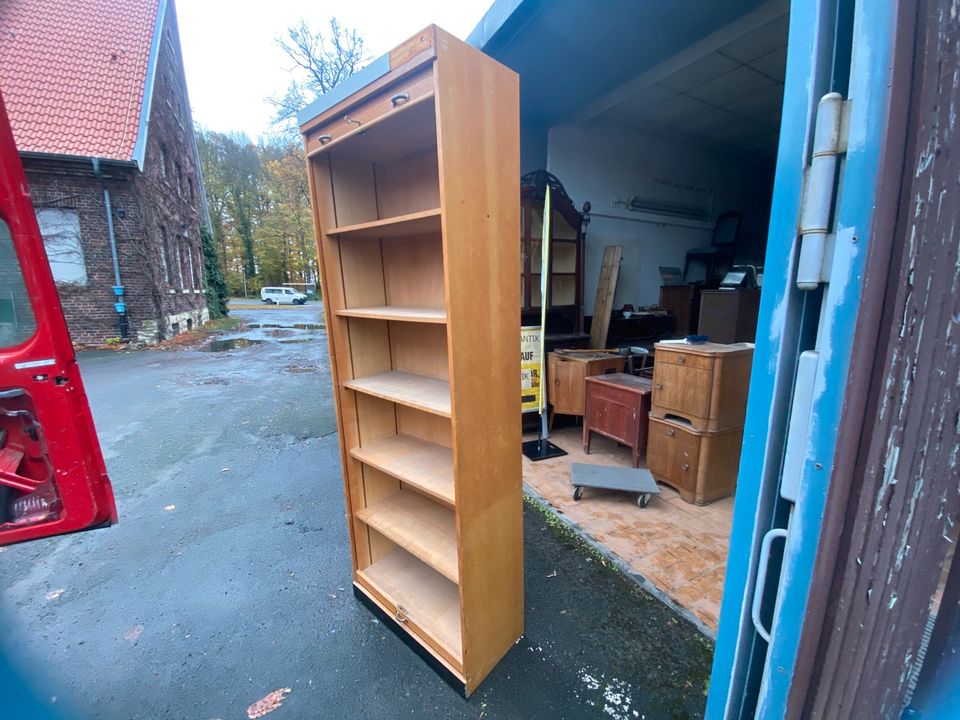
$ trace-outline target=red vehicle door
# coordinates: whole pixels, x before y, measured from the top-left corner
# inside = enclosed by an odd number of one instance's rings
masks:
[[[110,525],[117,521],[115,504],[75,356],[39,230],[4,105],[0,95],[0,545]]]

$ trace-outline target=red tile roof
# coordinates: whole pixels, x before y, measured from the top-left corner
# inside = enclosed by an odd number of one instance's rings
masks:
[[[159,0],[0,0],[0,87],[20,151],[87,156],[131,161],[136,143]]]

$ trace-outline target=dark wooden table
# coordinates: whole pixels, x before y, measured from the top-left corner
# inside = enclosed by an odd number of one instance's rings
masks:
[[[652,380],[622,373],[586,377],[586,397],[583,430],[583,442],[585,454],[590,452],[591,433],[595,432],[629,446],[632,450],[632,465],[637,468],[641,453],[646,451],[648,427],[648,416],[651,402]]]

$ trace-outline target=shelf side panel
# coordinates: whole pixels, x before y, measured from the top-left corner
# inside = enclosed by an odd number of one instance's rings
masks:
[[[517,236],[520,225],[519,152],[519,86],[517,74],[439,29],[435,72],[440,164],[442,223],[447,284],[448,331],[450,350],[453,437],[460,558],[464,669],[469,694],[513,644],[523,631],[523,568],[519,362],[520,264]]]

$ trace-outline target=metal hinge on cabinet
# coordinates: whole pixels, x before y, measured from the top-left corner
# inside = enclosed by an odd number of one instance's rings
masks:
[[[831,230],[831,220],[838,182],[838,169],[840,156],[846,152],[847,147],[850,101],[844,101],[839,93],[832,92],[822,97],[818,105],[811,161],[804,174],[804,185],[801,205],[800,228],[801,244],[796,283],[800,290],[812,290],[828,280],[835,238]]]

